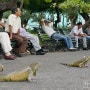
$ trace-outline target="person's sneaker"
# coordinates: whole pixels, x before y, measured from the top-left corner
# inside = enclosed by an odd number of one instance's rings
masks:
[[[77,50],[77,48],[71,47],[68,49],[72,51],[73,50]]]
[[[63,49],[65,52],[69,50],[66,48]]]
[[[83,47],[83,50],[87,50],[89,49],[85,47],[84,49]]]
[[[41,51],[41,49],[37,51],[36,50],[36,55],[44,55],[46,53],[43,51]]]
[[[20,53],[15,53],[16,56],[20,57],[24,56]]]
[[[46,53],[50,51],[46,49],[45,49],[41,49],[39,50]]]
[[[79,47],[74,47],[78,50],[77,51],[83,50]]]

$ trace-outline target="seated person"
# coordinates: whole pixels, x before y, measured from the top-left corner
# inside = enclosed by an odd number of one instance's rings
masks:
[[[89,36],[90,36],[90,25],[88,25],[88,26],[84,32]]]
[[[0,32],[0,43],[5,55],[4,59],[5,58],[7,60],[14,60],[15,59],[15,55],[14,57],[10,52],[12,49],[9,36],[8,35],[6,32]],[[0,26],[4,26],[4,25],[0,20]]]
[[[82,23],[80,22],[78,23],[77,24],[77,25],[73,27],[73,28],[70,33],[71,38],[72,37],[75,37],[76,43],[75,47],[78,48],[79,47],[78,44],[78,39],[80,39],[78,38],[83,39],[83,50],[87,50],[87,46],[86,35],[87,34],[83,33],[82,27]]]
[[[26,37],[29,41],[30,39],[30,41],[32,44],[36,52],[36,55],[44,55],[45,53],[43,49],[41,49],[41,46],[40,46],[38,37],[28,32],[23,28],[20,28],[20,36]]]
[[[8,32],[8,33],[10,37],[10,39],[15,40],[17,43],[17,48],[14,48],[14,50],[15,54],[19,57],[22,57],[22,54],[20,53],[25,53],[26,51],[27,46],[28,42],[27,38],[25,37],[20,36],[20,32],[21,22],[20,15],[21,17],[21,12],[20,8],[16,8],[18,7],[12,9],[12,14],[10,15],[9,16],[6,23],[5,27],[5,31]]]
[[[87,30],[84,30],[84,32],[86,35],[87,42],[88,41],[90,41],[90,25],[87,25],[89,26],[85,29]]]
[[[73,42],[72,44],[71,38],[70,38],[58,33],[55,31],[50,27],[49,26],[50,21],[48,21],[43,19],[41,20],[42,26],[42,28],[45,33],[51,38],[54,39],[63,40],[67,46],[67,49],[70,50],[75,50],[75,48],[73,46]]]

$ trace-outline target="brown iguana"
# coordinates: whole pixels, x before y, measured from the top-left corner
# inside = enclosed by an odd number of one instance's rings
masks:
[[[4,70],[5,70],[4,64],[3,66],[0,62],[0,72]]]
[[[9,81],[13,82],[17,82],[24,81],[28,80],[28,81],[32,82],[31,75],[33,74],[35,76],[36,76],[36,70],[37,72],[39,65],[40,67],[40,63],[32,63],[32,64],[23,70],[14,72],[8,75],[4,76],[0,76],[0,81],[4,81],[11,82]],[[34,73],[35,73],[35,74],[34,74]]]
[[[65,65],[71,67],[82,67],[80,68],[85,67],[87,66],[85,66],[90,59],[90,56],[87,56],[83,58],[82,59],[71,64],[61,63],[59,64]]]

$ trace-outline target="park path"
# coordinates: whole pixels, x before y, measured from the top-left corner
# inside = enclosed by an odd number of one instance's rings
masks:
[[[3,75],[11,72],[20,70],[24,68],[30,64],[34,62],[40,62],[41,64],[41,65],[38,72],[36,77],[33,77],[34,81],[31,83],[27,81],[21,82],[0,82],[0,90],[90,90],[90,62],[87,63],[88,67],[86,68],[80,68],[70,67],[64,66],[59,64],[60,62],[71,63],[85,56],[90,56],[90,50],[85,51],[81,50],[82,51],[78,51],[58,52],[52,52],[48,53],[45,55],[27,55],[25,56],[12,61],[8,60],[0,59],[0,61],[7,69],[6,71],[0,72],[0,75]]]

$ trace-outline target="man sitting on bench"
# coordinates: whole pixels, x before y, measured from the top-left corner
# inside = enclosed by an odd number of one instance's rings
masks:
[[[30,41],[32,44],[36,52],[36,55],[44,55],[45,53],[43,49],[41,49],[41,46],[40,46],[38,37],[28,32],[23,28],[20,28],[20,36],[26,37],[29,41],[30,39]]]
[[[45,33],[51,38],[54,39],[63,40],[65,43],[67,47],[65,47],[69,50],[75,50],[76,48],[75,49],[71,40],[71,38],[70,38],[58,33],[55,31],[50,27],[49,26],[50,21],[48,21],[43,19],[41,20],[42,26],[42,28]]]
[[[75,47],[78,48],[79,48],[78,43],[78,39],[82,39],[83,41],[83,50],[87,50],[87,46],[86,35],[87,34],[83,33],[82,26],[82,22],[78,22],[76,26],[74,26],[70,33],[71,36],[75,38],[76,42],[76,43]]]

